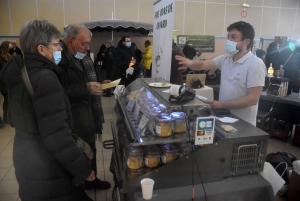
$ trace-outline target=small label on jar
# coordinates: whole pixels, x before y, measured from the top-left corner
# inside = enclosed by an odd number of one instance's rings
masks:
[[[127,160],[127,166],[131,165],[130,164],[130,160],[128,158]]]
[[[166,156],[162,156],[161,159],[162,159],[162,163],[164,163],[165,165],[166,161]]]
[[[157,134],[161,134],[161,126],[157,126],[156,124],[156,130],[155,130]]]
[[[148,165],[148,158],[145,158],[145,165]]]

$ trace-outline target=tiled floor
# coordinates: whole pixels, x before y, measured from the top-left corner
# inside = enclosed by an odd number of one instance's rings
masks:
[[[0,201],[19,201],[20,199],[18,196],[18,185],[15,176],[14,172],[14,168],[12,160],[13,141],[14,135],[14,129],[7,125],[2,129],[0,129]],[[109,181],[113,185],[113,179],[112,175],[109,171],[109,167],[111,154],[111,150],[104,149],[101,142],[96,142],[98,151],[97,153],[98,177],[103,180]],[[102,141],[112,139],[110,120],[116,120],[113,110],[115,103],[114,97],[108,98],[103,96],[102,101],[104,110],[105,122],[103,130]],[[279,141],[272,139],[269,140],[268,153],[282,151],[288,152],[294,155],[300,160],[300,148],[295,147],[291,145],[291,137],[287,143]],[[106,201],[112,201],[111,194],[112,188],[105,191],[97,191],[96,194],[97,200]],[[91,191],[87,191],[88,195],[93,199],[95,199],[95,194],[93,190],[89,190]],[[1,98],[2,102],[3,100],[2,96]],[[2,114],[2,110],[0,113]]]

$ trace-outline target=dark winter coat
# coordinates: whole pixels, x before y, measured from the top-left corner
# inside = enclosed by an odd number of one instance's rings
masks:
[[[17,57],[14,57],[7,62],[2,71],[1,75],[8,86],[9,92],[8,96],[10,104],[10,108],[16,132],[14,139],[13,154],[13,161],[17,180],[19,184],[19,195],[22,201],[60,201],[79,200],[72,197],[77,193],[75,185],[81,184],[92,172],[89,161],[82,151],[77,147],[71,135],[70,124],[70,106],[66,95],[58,79],[59,69],[54,63],[41,55],[32,53],[33,54],[25,54],[25,62],[31,84],[34,91],[33,99],[25,87],[22,79],[20,70],[21,66]]]
[[[65,51],[62,51],[62,59],[59,66],[63,71],[61,78],[61,82],[65,89],[67,95],[69,99],[72,111],[73,128],[73,132],[78,135],[82,138],[86,140],[88,136],[93,135],[97,133],[102,133],[102,131],[95,131],[96,128],[94,118],[92,111],[92,97],[87,87],[87,79],[85,73],[72,63],[67,57]]]
[[[116,68],[117,72],[117,76],[118,78],[122,78],[121,84],[123,84],[125,83],[126,75],[126,70],[129,66],[132,57],[136,58],[135,55],[135,54],[132,48],[128,48],[121,42],[123,41],[119,41],[118,45],[115,51],[114,58],[114,64]]]
[[[111,68],[115,68],[113,64],[113,61],[115,49],[114,46],[111,46],[107,48],[104,51],[105,56],[104,56],[103,60],[103,64],[102,66],[106,69]]]
[[[7,87],[5,83],[1,78],[0,76],[0,88],[1,94],[7,94],[8,92]],[[7,61],[0,56],[0,72],[1,72],[6,62]]]

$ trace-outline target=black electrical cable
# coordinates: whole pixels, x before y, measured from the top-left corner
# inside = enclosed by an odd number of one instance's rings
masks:
[[[192,147],[192,157],[193,155],[192,160],[192,201],[194,201],[194,194],[195,190],[194,185],[194,159],[196,162],[197,166],[197,170],[199,177],[201,181],[202,187],[204,191],[205,195],[205,200],[207,201],[207,196],[205,188],[203,182],[200,172],[198,162],[194,154],[195,150],[194,144]],[[191,141],[190,137],[191,139],[190,127],[188,123],[187,115],[185,116],[186,120],[187,132],[189,136],[189,142],[191,142]],[[183,108],[183,104],[182,107],[182,109],[184,112]]]

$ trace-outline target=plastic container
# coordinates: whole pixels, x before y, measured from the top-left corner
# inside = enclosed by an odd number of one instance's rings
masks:
[[[127,176],[128,176],[128,180],[132,180],[144,174],[145,173],[143,168],[138,169],[134,169],[126,168]]]
[[[157,147],[153,145],[151,146],[146,146],[144,149],[144,158],[145,166],[149,168],[155,168],[159,166],[160,164],[160,154],[161,150]]]
[[[128,147],[126,151],[126,157],[127,167],[131,169],[139,169],[143,167],[143,151],[141,147]]]
[[[187,132],[186,131],[186,120],[185,118],[186,116],[184,112],[174,112],[170,115],[171,117],[173,122],[174,132],[175,133]]]
[[[178,155],[178,148],[173,144],[165,144],[161,146],[162,152],[161,161],[163,164],[167,164],[177,159]]]
[[[160,114],[162,115],[158,115],[155,119],[155,134],[160,137],[167,137],[171,136],[173,131],[171,130],[173,129],[172,118],[166,114]]]

